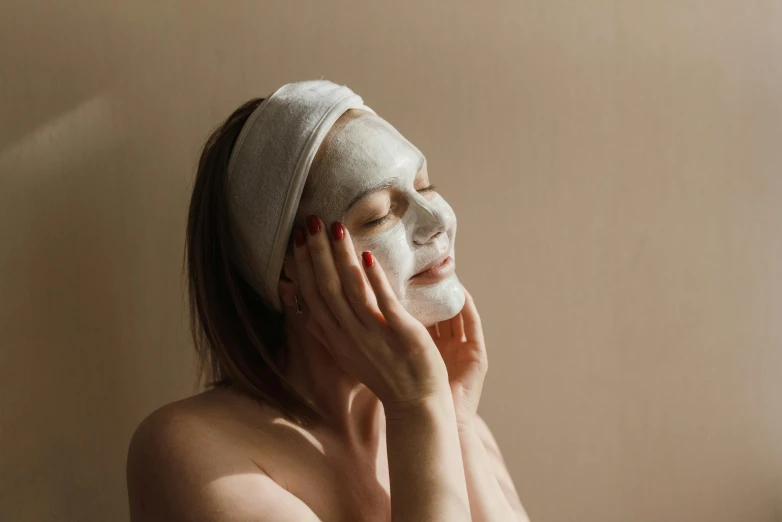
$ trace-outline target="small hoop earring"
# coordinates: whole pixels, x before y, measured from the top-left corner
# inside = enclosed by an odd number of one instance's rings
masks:
[[[296,309],[296,314],[299,315],[303,313],[303,311],[296,295],[294,296],[297,310]]]

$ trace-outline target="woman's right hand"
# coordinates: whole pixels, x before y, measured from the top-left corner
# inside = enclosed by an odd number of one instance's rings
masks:
[[[443,360],[427,329],[405,310],[397,298],[377,260],[368,252],[364,252],[359,260],[347,228],[337,222],[331,225],[329,235],[323,222],[314,215],[307,218],[307,233],[301,228],[294,230],[294,255],[298,277],[299,294],[304,298],[306,327],[323,343],[343,369],[367,386],[383,404],[387,415],[424,403],[430,398],[449,394],[447,371]]]

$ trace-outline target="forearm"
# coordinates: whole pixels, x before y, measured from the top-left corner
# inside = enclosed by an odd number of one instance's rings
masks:
[[[444,393],[416,407],[400,410],[386,411],[387,446],[391,492],[392,522],[428,521],[439,522],[470,522],[469,503],[454,408],[450,396]]]
[[[479,435],[474,421],[459,422],[458,431],[470,506],[472,517],[472,522],[506,522],[511,521],[530,522],[520,505],[515,508],[509,501],[498,480],[497,475],[485,446]]]

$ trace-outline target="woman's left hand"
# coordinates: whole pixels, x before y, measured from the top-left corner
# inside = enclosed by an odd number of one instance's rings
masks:
[[[472,424],[477,412],[485,376],[488,369],[488,361],[480,318],[471,295],[464,289],[465,303],[459,314],[452,318],[438,323],[427,328],[442,356],[446,366],[457,419],[460,424]]]

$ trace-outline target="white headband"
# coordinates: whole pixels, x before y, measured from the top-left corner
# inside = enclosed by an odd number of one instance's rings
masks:
[[[242,275],[272,308],[278,311],[282,309],[278,293],[278,284],[283,262],[297,209],[312,161],[323,139],[340,116],[350,108],[376,112],[364,104],[362,98],[347,87],[325,80],[313,80],[285,84],[265,99],[248,118],[238,136],[229,161],[227,184],[228,203],[234,229],[238,235],[234,239],[237,261]]]

